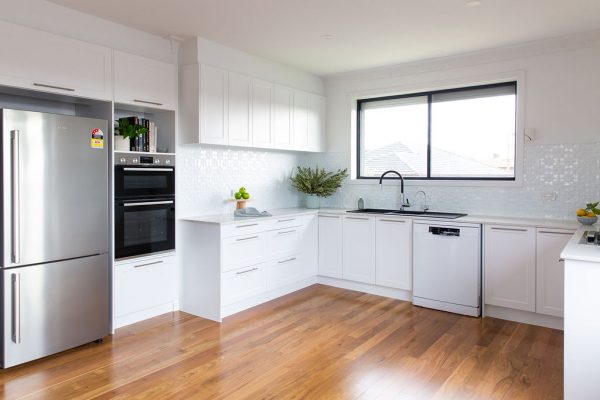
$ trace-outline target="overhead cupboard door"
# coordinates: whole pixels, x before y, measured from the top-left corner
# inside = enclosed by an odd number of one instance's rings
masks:
[[[112,100],[112,53],[111,49],[1,21],[0,22],[0,51],[2,58],[0,65],[0,84],[63,94],[106,100]]]

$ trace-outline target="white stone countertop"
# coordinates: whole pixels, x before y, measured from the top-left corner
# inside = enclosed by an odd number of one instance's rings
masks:
[[[600,231],[600,224],[595,224],[590,226],[580,226],[576,232],[561,253],[561,258],[568,260],[572,260],[594,262],[600,262],[600,246],[594,245],[581,244],[583,237],[585,231]]]
[[[404,215],[392,216],[384,214],[368,214],[373,216],[382,215],[389,217],[395,217],[432,220],[450,221],[499,225],[511,225],[546,228],[567,229],[571,229],[575,230],[581,226],[575,218],[571,219],[551,219],[502,216],[469,215],[455,219],[450,220],[441,218],[423,217],[411,215]],[[309,215],[319,213],[345,215],[348,209],[343,208],[322,208],[318,209],[296,208],[286,208],[282,209],[266,210],[273,215],[270,217],[254,217],[250,218],[242,217],[235,217],[233,212],[227,214],[205,215],[185,217],[180,218],[180,220],[204,223],[217,224],[230,224],[254,220],[265,220],[284,217],[284,216]]]

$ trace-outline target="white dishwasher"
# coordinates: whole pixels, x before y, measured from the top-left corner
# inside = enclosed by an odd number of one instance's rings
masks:
[[[471,224],[445,221],[415,220],[413,230],[413,304],[425,307],[472,316],[480,316],[481,286],[481,226],[477,224]]]

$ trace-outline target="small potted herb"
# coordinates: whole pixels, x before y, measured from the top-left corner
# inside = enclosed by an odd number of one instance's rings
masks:
[[[332,171],[327,171],[323,168],[316,167],[315,169],[308,167],[298,167],[295,175],[290,178],[291,185],[300,192],[306,194],[306,208],[319,208],[320,204],[320,198],[328,197],[334,194],[341,186],[343,182],[348,176],[347,169]]]
[[[147,128],[139,124],[131,123],[128,118],[121,118],[116,120],[115,133],[115,142],[114,146],[116,151],[130,151],[130,141],[148,132]]]

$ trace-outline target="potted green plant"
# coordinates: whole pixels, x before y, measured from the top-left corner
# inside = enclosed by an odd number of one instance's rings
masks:
[[[128,118],[121,118],[116,120],[115,131],[115,142],[114,146],[116,151],[130,151],[130,140],[138,137],[148,132],[147,128],[141,125],[133,123],[132,124]]]
[[[328,197],[335,193],[341,186],[343,182],[348,176],[347,169],[332,171],[327,171],[323,168],[316,167],[313,169],[310,167],[302,167],[298,166],[295,174],[290,179],[291,185],[300,192],[306,194],[306,208],[319,208],[320,204],[320,198]]]

